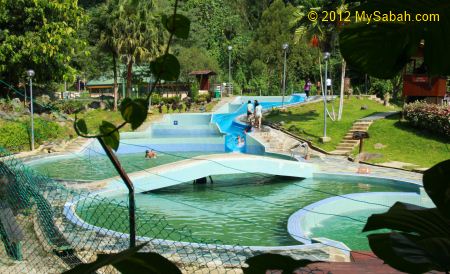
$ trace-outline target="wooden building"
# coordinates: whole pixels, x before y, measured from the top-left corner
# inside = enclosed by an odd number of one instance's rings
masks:
[[[404,69],[403,78],[403,96],[405,96],[407,102],[411,102],[417,100],[425,101],[430,103],[441,104],[448,98],[447,82],[449,78],[441,76],[431,77],[428,74],[427,67],[423,60],[423,47],[421,47],[416,55],[410,61]]]
[[[200,70],[198,71],[193,71],[188,74],[194,76],[195,76],[197,80],[199,83],[199,94],[207,94],[212,91],[211,88],[212,86],[210,82],[210,77],[218,74],[211,70]]]

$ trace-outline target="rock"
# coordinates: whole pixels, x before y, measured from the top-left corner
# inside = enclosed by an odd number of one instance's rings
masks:
[[[361,110],[367,110],[368,108],[368,106],[367,105],[363,105],[362,107],[361,105]]]
[[[380,143],[376,143],[374,146],[375,149],[382,149],[387,147],[387,146]]]

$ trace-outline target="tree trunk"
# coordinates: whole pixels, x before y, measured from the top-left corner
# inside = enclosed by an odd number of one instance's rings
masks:
[[[113,88],[114,96],[114,111],[117,111],[118,107],[118,91],[117,74],[117,63],[116,54],[114,53],[112,54],[113,60],[113,70],[114,84]]]
[[[344,99],[345,78],[346,70],[346,63],[344,59],[342,60],[341,75],[341,80],[340,95],[339,104],[338,117],[337,121],[341,120],[342,116]]]
[[[132,86],[132,73],[133,61],[132,57],[128,57],[127,60],[127,84],[126,82],[127,88],[127,97],[131,98]]]

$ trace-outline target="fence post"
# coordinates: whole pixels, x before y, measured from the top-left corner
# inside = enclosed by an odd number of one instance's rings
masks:
[[[134,188],[133,184],[125,171],[122,167],[119,161],[113,151],[106,144],[100,136],[98,140],[105,151],[108,157],[111,161],[122,179],[126,185],[128,189],[129,193],[129,225],[130,233],[129,231],[130,237],[130,248],[135,247],[136,245],[136,234],[135,211],[135,201]]]

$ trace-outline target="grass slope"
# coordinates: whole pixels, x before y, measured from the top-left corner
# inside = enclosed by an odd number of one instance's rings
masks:
[[[328,116],[327,121],[327,136],[331,136],[331,142],[323,144],[319,142],[319,138],[323,135],[323,129],[324,121],[323,113],[324,111],[323,102],[302,105],[295,107],[289,108],[287,112],[283,112],[277,113],[276,111],[270,114],[266,119],[272,122],[277,122],[284,121],[283,128],[297,135],[310,140],[316,145],[321,148],[328,151],[334,150],[336,146],[343,138],[356,120],[380,112],[396,110],[391,107],[387,107],[366,98],[358,99],[354,96],[349,99],[345,99],[342,120],[340,121],[332,121]],[[334,102],[336,115],[338,110],[338,98]],[[328,104],[328,110],[332,112],[331,104]],[[361,110],[361,106],[367,106],[367,109]]]
[[[364,141],[364,152],[383,154],[382,158],[373,159],[368,161],[374,163],[379,163],[391,161],[397,161],[415,164],[421,167],[430,167],[444,160],[450,159],[450,139],[438,136],[425,130],[421,130],[410,126],[407,121],[399,121],[400,116],[396,115],[382,120],[375,121],[369,129],[370,138]],[[378,143],[384,145],[385,148],[377,149],[373,146]]]

